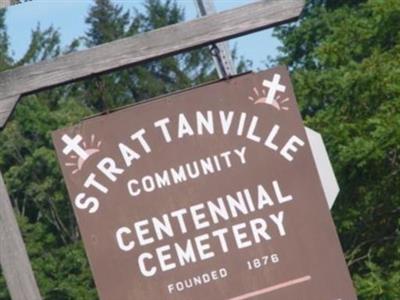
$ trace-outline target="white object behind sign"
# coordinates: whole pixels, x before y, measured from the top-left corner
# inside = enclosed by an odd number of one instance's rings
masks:
[[[306,132],[314,159],[319,175],[323,189],[330,209],[332,208],[340,190],[338,183],[336,178],[326,149],[321,135],[317,132],[307,127],[305,127]]]

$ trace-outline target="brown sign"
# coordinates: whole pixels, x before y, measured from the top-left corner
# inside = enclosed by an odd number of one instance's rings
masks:
[[[160,299],[224,300],[263,299],[352,300],[356,297],[319,179],[296,102],[287,70],[281,67],[264,72],[245,75],[146,102],[106,115],[86,120],[76,126],[55,132],[53,138],[101,299],[105,300]]]

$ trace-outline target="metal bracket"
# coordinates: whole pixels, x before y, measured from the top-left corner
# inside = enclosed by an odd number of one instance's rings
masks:
[[[227,79],[237,74],[235,66],[233,60],[228,42],[221,42],[219,43],[215,43],[210,46],[210,51],[213,57],[214,62],[219,76],[221,78]],[[200,15],[203,16],[214,14],[216,13],[216,9],[212,0],[195,0],[196,6]]]

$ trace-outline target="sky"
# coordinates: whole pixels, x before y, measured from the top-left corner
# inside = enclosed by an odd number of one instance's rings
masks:
[[[87,28],[85,22],[85,18],[88,10],[93,3],[93,0],[33,0],[33,1],[10,7],[7,10],[6,19],[12,52],[15,59],[19,59],[28,48],[30,40],[31,31],[38,26],[39,22],[42,29],[47,28],[52,25],[61,32],[62,46],[68,45],[75,38],[83,35]],[[266,62],[268,56],[275,57],[278,53],[277,49],[280,44],[278,40],[272,36],[272,29],[262,31],[231,40],[230,41],[230,47],[236,47],[239,55],[244,58],[253,62],[253,69],[257,70],[265,68]],[[250,3],[250,0],[213,0],[218,11],[222,11]],[[193,0],[176,0],[185,10],[185,17],[187,21],[197,17],[197,11]],[[143,0],[113,0],[114,3],[118,3],[128,10],[134,7],[140,9],[143,5]]]

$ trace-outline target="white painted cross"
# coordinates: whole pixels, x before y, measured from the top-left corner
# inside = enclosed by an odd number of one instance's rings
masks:
[[[78,156],[84,160],[86,160],[89,156],[86,152],[79,144],[82,140],[82,136],[80,135],[76,135],[72,140],[68,135],[64,134],[62,137],[63,142],[67,145],[66,146],[63,150],[64,155],[69,155],[69,153],[73,152],[77,154]]]
[[[274,102],[276,93],[279,91],[280,92],[285,92],[286,90],[286,86],[280,84],[281,76],[282,75],[276,74],[275,73],[272,81],[266,80],[263,81],[263,86],[269,88],[268,94],[266,98],[266,102],[267,104],[271,104]]]

